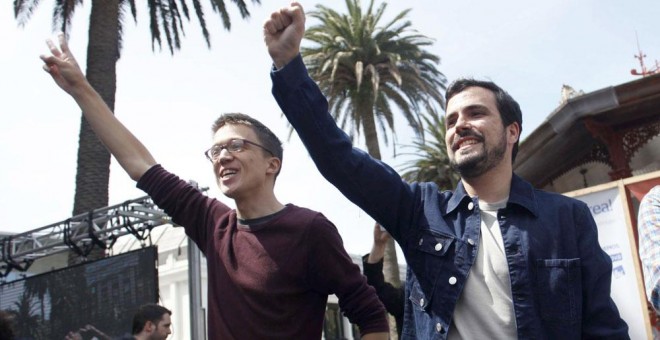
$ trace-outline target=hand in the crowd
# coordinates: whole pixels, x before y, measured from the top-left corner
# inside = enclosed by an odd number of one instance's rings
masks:
[[[97,334],[96,338],[103,340],[111,340],[111,337],[106,334],[90,324],[89,324],[85,326],[79,331],[84,332],[82,331],[87,331],[92,332]]]
[[[387,243],[390,239],[390,235],[380,225],[376,223],[373,230],[374,239],[371,251],[367,259],[367,263],[376,263],[380,261],[384,258],[385,250]]]
[[[264,39],[270,55],[276,68],[281,68],[297,56],[300,51],[300,46],[305,30],[305,14],[301,5],[297,2],[292,2],[290,6],[281,9],[272,13],[269,19],[266,20],[263,26],[264,35]]]
[[[385,246],[390,238],[389,234],[383,227],[378,224],[376,224],[374,228],[373,236],[374,238],[374,244],[376,244],[385,247]]]
[[[70,332],[65,336],[65,340],[83,340],[83,339],[82,335],[78,332]]]
[[[71,331],[65,336],[65,340],[83,340],[82,334],[88,332],[92,333],[96,333],[95,338],[103,340],[111,340],[111,337],[102,332],[96,328],[92,325],[88,324],[77,331]]]
[[[78,64],[69,49],[69,48],[63,33],[58,34],[59,49],[52,40],[48,39],[46,42],[52,55],[41,55],[40,58],[46,63],[43,67],[45,71],[49,73],[57,84],[66,92],[73,95],[75,91],[79,86],[88,83]]]

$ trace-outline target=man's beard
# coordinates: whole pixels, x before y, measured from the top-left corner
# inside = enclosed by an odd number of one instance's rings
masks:
[[[462,178],[475,178],[484,174],[498,165],[502,160],[506,151],[506,132],[503,130],[501,137],[493,148],[489,150],[485,140],[482,136],[472,132],[465,133],[468,135],[479,136],[481,143],[481,149],[478,154],[465,157],[458,163],[456,160],[456,153],[454,157],[450,157],[450,166],[459,173]]]

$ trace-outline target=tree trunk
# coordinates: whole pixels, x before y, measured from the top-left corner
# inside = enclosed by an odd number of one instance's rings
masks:
[[[119,58],[119,0],[94,0],[92,4],[89,27],[86,76],[93,88],[99,93],[110,109],[114,110],[116,86],[116,63]],[[104,207],[108,205],[108,195],[110,164],[110,154],[96,136],[83,116],[81,120],[76,180],[73,215],[77,215],[95,209]],[[95,247],[88,259],[103,258],[106,250]],[[70,257],[68,262],[79,262]]]
[[[374,104],[369,100],[360,99],[358,107],[361,111],[359,115],[362,119],[362,125],[365,136],[365,142],[367,147],[367,151],[372,157],[380,160],[381,157],[378,140],[378,136],[375,123],[375,118],[373,110]],[[396,287],[401,287],[399,268],[394,240],[391,237],[386,244],[385,253],[383,261],[383,274],[386,281]],[[395,320],[390,314],[388,319],[390,327],[390,338],[396,340],[398,339]]]
[[[358,116],[362,117],[362,125],[365,136],[365,142],[367,147],[367,151],[372,157],[380,160],[381,156],[378,142],[378,138],[373,110],[373,104],[368,100],[363,100],[367,102],[363,104],[359,104],[359,109],[365,113]],[[390,238],[387,245],[385,253],[383,273],[386,281],[397,287],[400,287],[399,270],[395,246],[394,241]]]

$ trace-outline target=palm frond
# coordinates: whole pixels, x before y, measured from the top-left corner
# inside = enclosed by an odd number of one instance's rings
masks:
[[[442,94],[446,86],[446,78],[437,68],[440,59],[424,49],[433,44],[433,40],[412,29],[412,24],[407,18],[410,8],[395,14],[391,20],[384,22],[387,3],[377,4],[371,0],[363,6],[359,0],[345,0],[346,12],[342,13],[320,4],[309,14],[318,24],[308,28],[304,37],[310,44],[303,47],[301,51],[309,72],[329,100],[331,113],[348,134],[378,139],[379,133],[386,146],[391,139],[396,140],[394,128],[397,119],[403,118],[419,138],[425,138],[421,115],[428,113],[435,115],[444,109],[444,100]],[[390,102],[400,111],[400,115],[393,114]],[[365,115],[375,115],[370,120]],[[373,121],[376,125],[364,123]]]

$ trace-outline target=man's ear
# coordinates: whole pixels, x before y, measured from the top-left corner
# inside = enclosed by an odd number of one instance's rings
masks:
[[[508,143],[512,145],[519,141],[520,135],[520,130],[521,132],[520,126],[518,122],[513,122],[506,127],[507,133],[507,139]]]
[[[145,325],[142,330],[148,333],[152,333],[154,331],[155,327],[155,325],[150,321],[146,321]]]
[[[275,157],[271,157],[268,161],[267,173],[272,174],[277,174],[281,167],[281,161],[279,158]]]

